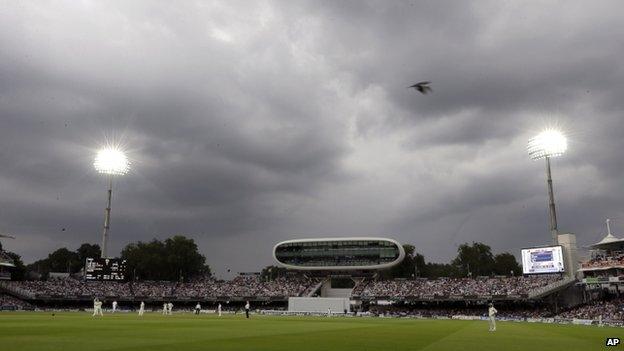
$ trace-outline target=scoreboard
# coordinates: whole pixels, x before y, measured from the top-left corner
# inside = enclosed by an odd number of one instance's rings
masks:
[[[522,249],[521,253],[522,257],[523,274],[555,273],[559,273],[564,272],[564,262],[562,248],[561,246],[552,246],[548,247],[542,247]]]
[[[87,258],[85,266],[85,279],[89,281],[125,281],[126,277],[126,260],[115,258]]]

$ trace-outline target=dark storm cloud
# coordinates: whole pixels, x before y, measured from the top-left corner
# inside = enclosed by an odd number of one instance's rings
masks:
[[[0,162],[0,230],[15,234],[19,239],[2,243],[31,261],[60,246],[76,247],[81,242],[99,242],[105,196],[105,181],[91,167],[94,151],[108,141],[123,143],[133,161],[132,172],[114,183],[111,246],[116,252],[128,242],[181,233],[195,238],[216,270],[254,270],[270,262],[270,249],[277,240],[308,236],[385,235],[414,244],[431,260],[447,260],[461,242],[483,240],[498,250],[516,251],[521,247],[545,243],[549,239],[543,163],[528,160],[525,141],[544,126],[559,126],[570,135],[570,151],[553,163],[561,229],[577,233],[581,245],[599,240],[604,217],[624,218],[622,173],[624,72],[619,64],[624,49],[617,2],[576,3],[462,2],[429,1],[227,2],[173,3],[84,1],[49,4],[34,2],[5,3],[0,10]],[[434,93],[423,96],[405,87],[422,80],[431,80]]]

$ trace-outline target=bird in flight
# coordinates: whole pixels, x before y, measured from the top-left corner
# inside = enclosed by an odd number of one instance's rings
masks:
[[[422,94],[426,94],[430,92],[432,92],[432,88],[428,85],[432,82],[428,81],[422,81],[424,82],[420,82],[408,87],[409,88],[413,88],[418,91]]]

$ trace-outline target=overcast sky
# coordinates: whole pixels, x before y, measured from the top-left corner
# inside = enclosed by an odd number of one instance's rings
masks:
[[[428,260],[442,262],[454,257],[458,244],[481,240],[499,251],[519,252],[519,248],[550,243],[544,162],[528,160],[526,140],[547,126],[560,128],[569,136],[569,151],[552,163],[560,230],[575,233],[580,246],[599,241],[605,234],[604,219],[610,216],[616,237],[624,233],[624,29],[620,1],[476,1],[74,1],[0,1],[0,231],[17,237],[1,242],[29,263],[60,247],[77,248],[81,242],[100,243],[106,197],[106,180],[91,167],[96,150],[107,143],[122,144],[132,161],[132,172],[114,182],[110,240],[111,254],[116,254],[129,242],[181,234],[194,238],[219,276],[226,271],[255,271],[272,262],[271,249],[277,241],[304,237],[382,236],[413,244]],[[433,94],[422,95],[406,87],[421,80],[432,80]]]

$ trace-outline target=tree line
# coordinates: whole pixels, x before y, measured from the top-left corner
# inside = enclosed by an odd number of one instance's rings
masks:
[[[123,248],[120,258],[127,260],[126,277],[132,280],[165,280],[172,281],[187,280],[197,276],[211,275],[211,269],[206,263],[206,257],[202,255],[193,239],[181,235],[177,235],[161,241],[157,239],[147,242],[141,241],[130,243]],[[522,270],[513,254],[506,252],[493,254],[490,246],[479,242],[461,244],[457,250],[457,256],[449,263],[426,262],[424,256],[416,252],[414,245],[403,245],[406,254],[404,260],[396,266],[380,272],[380,277],[384,279],[422,277],[426,278],[507,275],[521,275]],[[16,266],[11,277],[16,280],[25,279],[27,271],[35,272],[44,279],[52,272],[78,273],[84,266],[86,258],[100,258],[100,247],[96,244],[83,243],[74,252],[64,247],[52,252],[45,258],[24,266],[19,255],[7,252],[14,260]],[[267,266],[261,272],[262,279],[273,280],[286,274],[286,268],[275,266]]]
[[[205,264],[206,258],[199,251],[198,247],[194,240],[180,235],[176,235],[163,241],[157,239],[147,242],[138,241],[125,246],[121,252],[120,258],[127,260],[126,271],[126,278],[131,279],[176,281],[190,278],[200,275],[210,275],[211,271],[209,266]],[[50,272],[77,273],[83,269],[87,258],[99,258],[101,254],[100,245],[85,243],[73,252],[65,247],[56,250],[49,254],[47,258],[35,261],[24,268],[28,271],[37,273],[41,278],[46,279]],[[13,279],[18,280],[23,279],[25,274],[13,275]]]
[[[505,252],[494,255],[490,246],[479,242],[473,242],[472,244],[466,243],[458,246],[457,255],[450,263],[442,263],[426,262],[422,254],[415,252],[415,247],[412,245],[403,245],[405,252],[405,258],[401,263],[380,273],[381,277],[386,279],[401,278],[423,277],[427,278],[450,277],[459,277],[503,275],[522,275],[522,270],[514,255],[508,252]]]

